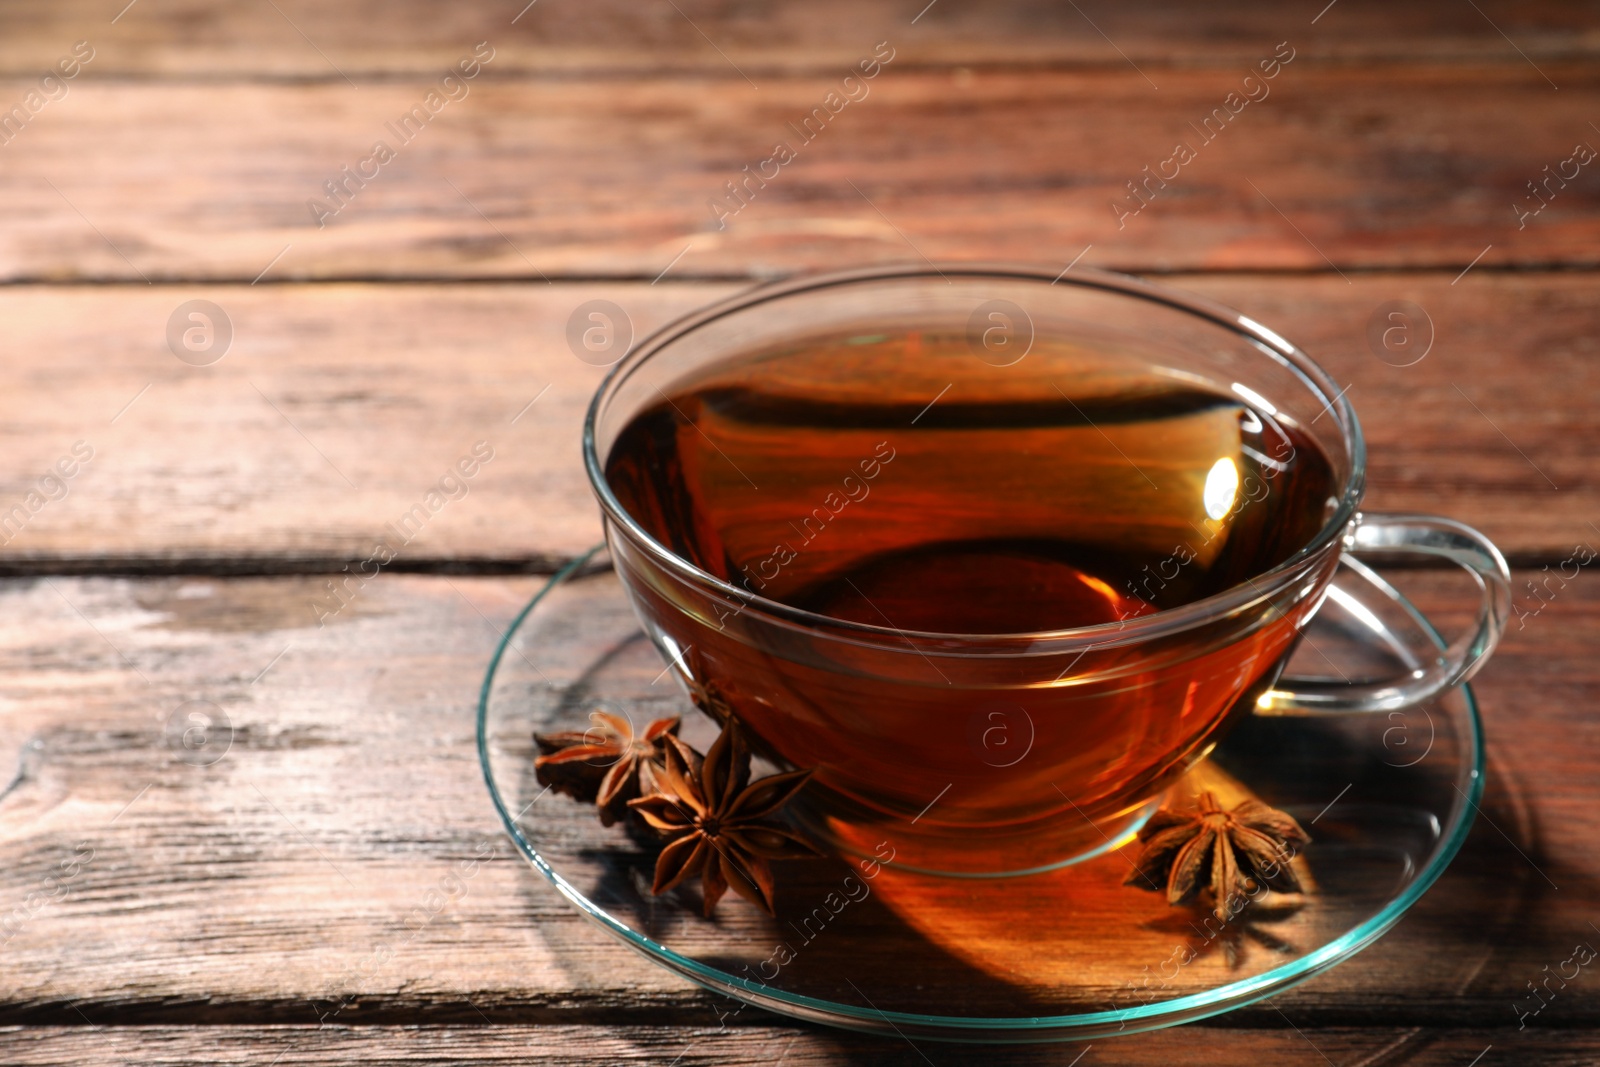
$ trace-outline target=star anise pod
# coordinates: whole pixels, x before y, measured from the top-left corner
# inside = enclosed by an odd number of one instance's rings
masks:
[[[641,735],[636,735],[631,723],[625,717],[598,710],[591,713],[589,730],[533,735],[542,753],[535,760],[536,779],[540,784],[583,801],[595,802],[603,824],[609,826],[627,813],[627,802],[654,790],[654,772],[662,765],[667,738],[675,735],[681,723],[679,716],[652,721]]]
[[[770,913],[774,911],[774,880],[768,861],[817,854],[808,842],[773,817],[809,779],[810,771],[787,772],[750,781],[750,753],[735,725],[727,725],[703,758],[675,736],[668,739],[664,766],[655,774],[656,792],[628,803],[649,826],[668,839],[656,864],[652,892],[659,896],[695,875],[702,880],[703,913],[708,917],[728,888]]]
[[[1303,891],[1290,863],[1294,854],[1289,844],[1306,845],[1311,840],[1294,818],[1252,798],[1225,810],[1211,791],[1200,794],[1197,808],[1181,811],[1161,808],[1137,834],[1144,848],[1125,884],[1161,891],[1163,886],[1169,903],[1178,904],[1209,886],[1213,912],[1219,920],[1228,921],[1260,885],[1286,894]]]

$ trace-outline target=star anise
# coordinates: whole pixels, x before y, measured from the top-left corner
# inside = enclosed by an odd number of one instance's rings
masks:
[[[750,781],[750,753],[735,725],[725,727],[704,757],[674,736],[667,741],[664,766],[655,774],[656,793],[633,800],[628,805],[668,841],[657,859],[652,892],[659,896],[697,874],[702,881],[703,913],[708,917],[728,888],[770,913],[774,912],[774,881],[768,860],[813,856],[817,850],[774,817],[807,781],[811,771],[788,772]]]
[[[625,717],[598,710],[591,713],[589,730],[533,735],[542,753],[535,760],[536,779],[540,784],[583,801],[595,802],[603,824],[609,826],[626,814],[628,801],[654,791],[654,773],[662,764],[667,738],[675,735],[681,723],[679,716],[652,721],[641,735],[636,735],[631,722]]]
[[[1177,811],[1162,807],[1137,834],[1144,848],[1125,884],[1161,891],[1163,882],[1169,904],[1180,903],[1208,886],[1214,915],[1225,922],[1234,916],[1261,886],[1289,894],[1303,891],[1291,865],[1294,852],[1289,846],[1309,844],[1310,838],[1292,817],[1252,798],[1225,810],[1210,790],[1199,795],[1197,809]]]

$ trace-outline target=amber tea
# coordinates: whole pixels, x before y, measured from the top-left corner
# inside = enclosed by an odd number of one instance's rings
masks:
[[[809,790],[820,830],[867,853],[888,842],[905,863],[937,870],[994,870],[981,854],[992,843],[1017,870],[1015,841],[1030,841],[1022,867],[1047,865],[1200,758],[1238,710],[1276,677],[1305,613],[1267,613],[1246,637],[1190,630],[1157,655],[1142,648],[1138,664],[1115,641],[1115,627],[1249,582],[1310,544],[1337,504],[1337,476],[1315,441],[1262,396],[1087,345],[1041,339],[1019,363],[999,368],[977,358],[964,334],[909,331],[805,340],[724,361],[660,393],[617,433],[605,461],[605,478],[623,508],[649,535],[684,560],[750,594],[839,621],[894,630],[904,651],[891,679],[853,662],[849,644],[825,647],[745,625],[738,608],[718,608],[697,631],[674,633],[666,603],[656,617],[701,681],[716,685],[759,745],[817,773]],[[950,655],[939,635],[1019,635],[1105,625],[1106,641],[1039,678]],[[660,593],[638,589],[647,617]]]

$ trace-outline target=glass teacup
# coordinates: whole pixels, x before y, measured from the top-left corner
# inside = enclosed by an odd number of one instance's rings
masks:
[[[703,709],[738,723],[756,749],[774,761],[815,772],[796,804],[807,828],[842,851],[932,873],[988,877],[1042,870],[1099,853],[1138,828],[1160,798],[1243,714],[1384,713],[1414,704],[1472,676],[1496,644],[1509,612],[1509,575],[1500,553],[1479,533],[1446,518],[1361,515],[1365,452],[1356,416],[1336,385],[1305,354],[1270,330],[1226,308],[1130,278],[1079,269],[1060,277],[1015,266],[885,267],[792,280],[737,297],[669,325],[628,353],[599,388],[585,426],[584,455],[616,567],[645,630]],[[1352,684],[1279,678],[1344,553],[1368,551],[1444,556],[1469,570],[1483,591],[1474,627],[1406,676]],[[722,458],[674,508],[633,515],[613,485],[614,451],[632,423],[664,401],[681,417],[671,432],[704,437]],[[1010,632],[984,613],[1046,618],[1050,599],[1030,616],[1027,548],[1054,525],[1087,529],[1095,558],[1145,559],[1139,573],[1083,571],[1082,588],[1058,595],[1094,603],[1086,624]],[[673,401],[691,382],[783,376],[776,388],[798,421],[792,448],[719,445]],[[830,574],[892,556],[916,524],[906,496],[887,494],[890,470],[954,486],[928,506],[927,524],[944,532],[938,565],[833,599],[838,611],[786,592],[825,564]],[[1328,492],[1277,515],[1255,538],[1290,537],[1260,569],[1221,566],[1217,535],[1259,487],[1264,499],[1296,450],[1319,457]],[[783,514],[761,516],[769,487],[805,482],[817,451],[854,460],[823,510],[787,519],[793,534],[772,535]],[[1059,442],[1103,441],[1127,463],[1096,481],[1057,479]],[[871,492],[879,493],[878,533],[823,545],[818,525],[854,505],[861,531],[873,529]],[[1148,409],[1183,408],[1155,437],[1129,435],[1128,395]],[[1146,514],[1180,514],[1197,533],[1165,554]],[[783,352],[825,350],[826,373],[807,378]],[[998,529],[1016,536],[973,569],[970,547]],[[703,503],[738,495],[747,503],[736,521],[704,512]],[[1206,461],[1192,470],[1163,461],[1175,442]],[[1115,484],[1104,508],[1071,494]],[[972,618],[983,625],[917,625],[917,621]]]

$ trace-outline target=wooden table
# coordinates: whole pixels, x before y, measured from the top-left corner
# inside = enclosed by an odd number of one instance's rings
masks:
[[[0,1063],[73,1063],[1023,1063],[1588,1064],[1600,1059],[1600,977],[1587,969],[1522,1026],[1529,985],[1600,933],[1600,725],[1600,578],[1561,563],[1600,545],[1593,406],[1600,331],[1600,163],[1572,164],[1575,144],[1600,145],[1600,7],[1476,0],[1140,5],[827,0],[787,5],[602,0],[476,3],[135,0],[12,0],[0,15],[1,124],[0,339],[0,539],[0,758],[17,769],[0,803]],[[472,748],[474,693],[498,633],[549,571],[598,539],[578,454],[579,415],[603,371],[573,357],[564,335],[573,308],[598,297],[623,305],[638,332],[756,280],[805,269],[925,257],[1076,263],[1155,275],[1236,306],[1302,344],[1348,387],[1370,437],[1372,510],[1435,510],[1479,525],[1516,565],[1518,616],[1479,685],[1491,743],[1489,797],[1464,852],[1425,901],[1374,949],[1289,994],[1203,1025],[1093,1044],[997,1052],[846,1036],[753,1013],[720,1030],[713,1000],[587,927],[512,854],[489,807]],[[479,440],[495,458],[348,609],[319,627],[315,605],[342,570]],[[876,50],[893,59],[736,214],[709,205]],[[1455,574],[1415,570],[1400,577],[1427,612],[1455,621],[1471,600]],[[1293,59],[1208,142],[1194,129],[1275,52]],[[231,723],[231,744],[211,763],[174,744],[197,708]],[[410,919],[454,863],[489,848],[495,857],[421,925]],[[1390,300],[1425,309],[1389,347],[1370,342],[1373,315]],[[1175,179],[1128,193],[1180,140],[1202,145]],[[177,311],[192,299],[219,306],[232,335],[220,360],[221,336]],[[408,141],[390,130],[420,106]]]

